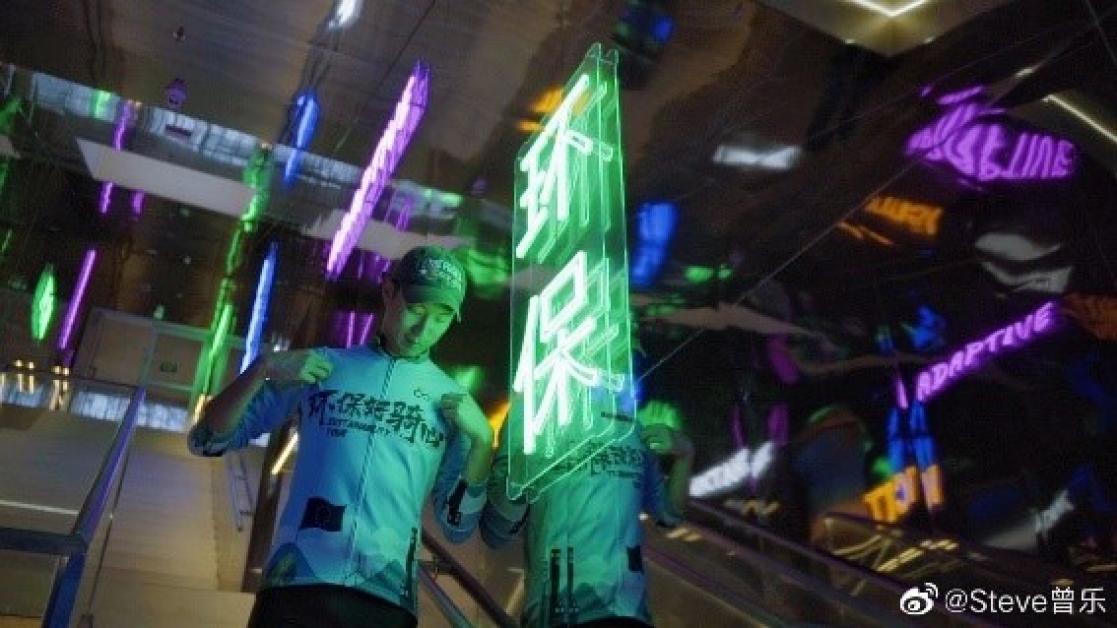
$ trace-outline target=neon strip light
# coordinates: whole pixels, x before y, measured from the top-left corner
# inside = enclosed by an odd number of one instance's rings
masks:
[[[133,192],[131,203],[133,214],[137,216],[141,214],[143,210],[143,206],[145,198],[145,192],[137,190]]]
[[[69,347],[69,343],[78,312],[83,302],[87,285],[96,259],[97,249],[88,249],[85,254],[80,272],[63,321],[58,343],[58,348],[64,351]]]
[[[211,370],[219,356],[225,347],[232,320],[232,304],[226,303],[222,308],[219,320],[211,343],[209,358]]]
[[[1084,112],[1058,96],[1050,95],[1044,98],[1045,101],[1050,102],[1062,108],[1082,121],[1107,139],[1112,142],[1117,143],[1117,135],[1099,123]]]
[[[361,346],[366,344],[374,322],[376,318],[375,314],[371,313],[367,315],[358,341]]]
[[[266,323],[278,252],[278,242],[272,242],[269,246],[267,255],[262,265],[256,291],[249,327],[247,334],[245,351],[239,372],[244,372],[259,355],[260,345],[264,327]]]
[[[270,471],[271,476],[278,475],[287,459],[292,453],[298,441],[298,434],[297,433],[292,433],[291,437],[280,454]]]
[[[118,151],[124,149],[123,142],[124,134],[133,118],[133,108],[132,103],[123,100],[120,104],[120,112],[114,127],[113,140],[113,147]],[[103,215],[108,212],[112,192],[114,188],[114,184],[110,182],[105,182],[102,186],[99,205],[99,213]]]
[[[284,182],[290,184],[297,172],[298,163],[301,156],[301,152],[305,150],[313,137],[316,127],[320,107],[315,92],[311,90],[300,94],[296,101],[297,117],[294,146],[285,165],[284,176]]]
[[[672,203],[647,203],[638,210],[638,239],[631,266],[631,282],[633,286],[647,288],[654,283],[667,257],[667,251],[677,224],[677,207]]]
[[[48,264],[41,273],[31,304],[31,335],[34,340],[40,341],[45,337],[55,310],[56,284],[52,265]]]
[[[877,13],[883,15],[888,18],[892,19],[911,11],[927,3],[930,0],[913,0],[907,4],[895,9],[888,8],[872,0],[847,0],[847,2],[854,4],[860,7]]]
[[[1018,348],[1033,341],[1041,334],[1049,332],[1055,328],[1056,306],[1055,302],[1048,302],[1023,319],[1008,325],[990,334],[983,339],[967,343],[964,349],[957,350],[949,359],[937,363],[919,373],[916,383],[916,397],[919,402],[926,402],[943,391],[950,384],[976,369],[993,357],[1009,348]]]
[[[351,201],[349,209],[332,241],[327,263],[326,276],[334,280],[340,273],[382,194],[386,184],[397,166],[426,109],[429,89],[429,68],[417,61],[397,104],[394,113],[378,143],[371,159],[362,176],[361,182]]]

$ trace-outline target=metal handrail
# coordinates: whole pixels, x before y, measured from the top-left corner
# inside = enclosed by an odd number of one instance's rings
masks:
[[[128,407],[102,464],[69,533],[65,534],[7,528],[0,528],[0,549],[10,549],[33,553],[67,557],[65,568],[56,572],[47,607],[41,625],[52,628],[67,628],[73,610],[88,550],[104,512],[112,486],[120,480],[122,463],[129,449],[135,430],[140,410],[147,391],[141,387],[134,390]],[[25,369],[14,369],[15,372],[36,372]],[[47,376],[68,377],[46,372]]]
[[[1107,583],[1081,572],[1070,570],[1061,565],[1037,561],[1028,556],[1006,551],[999,548],[980,545],[945,532],[935,531],[932,536],[953,542],[965,551],[957,554],[933,548],[920,548],[936,555],[945,556],[960,562],[995,579],[1013,582],[1019,585],[1049,585],[1051,580],[1063,578],[1086,584],[1102,587]],[[914,546],[918,541],[907,537],[915,531],[893,523],[878,521],[846,513],[833,512],[825,514],[826,518],[842,521],[865,528],[873,528],[889,530],[893,533],[892,538]],[[998,568],[1004,561],[1013,561],[1026,564],[1029,569],[1041,569],[1053,576],[1046,582],[1041,583],[1029,580],[1018,570],[1013,573],[1002,571]],[[974,559],[975,554],[985,560],[978,561]]]
[[[421,536],[423,544],[429,549],[442,566],[450,568],[445,571],[451,575],[496,624],[502,628],[515,628],[519,625],[488,592],[479,581],[468,572],[465,568],[446,548],[424,529]]]
[[[834,556],[812,547],[803,546],[768,530],[735,517],[728,513],[692,499],[688,504],[688,509],[701,512],[709,516],[719,519],[722,523],[731,527],[736,527],[776,545],[832,568],[852,573],[859,578],[872,581],[875,585],[901,596],[911,585],[886,577],[877,572]],[[698,527],[695,522],[688,519],[686,524],[692,527]],[[736,548],[738,544],[731,542]]]
[[[435,602],[442,612],[444,616],[454,628],[474,628],[472,624],[461,610],[450,598],[446,593],[436,582],[428,567],[421,564],[418,574],[421,585],[431,594]]]

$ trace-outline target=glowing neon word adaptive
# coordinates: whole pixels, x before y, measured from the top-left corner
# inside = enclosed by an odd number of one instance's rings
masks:
[[[512,274],[536,277],[538,291],[515,291],[512,300],[514,407],[510,436],[516,443],[509,455],[509,492],[514,498],[527,492],[530,500],[605,446],[630,433],[635,427],[635,404],[633,396],[622,162],[620,147],[619,94],[616,77],[617,53],[602,54],[600,45],[593,46],[567,85],[558,104],[520,151],[516,167],[516,204],[514,209]]]
[[[943,208],[914,202],[894,197],[874,196],[867,204],[865,208],[866,213],[882,217],[896,224],[904,227],[913,233],[919,235],[932,237],[937,235]]]
[[[963,175],[980,181],[1005,180],[1039,180],[1065,178],[1072,173],[1075,163],[1075,147],[1069,141],[1045,134],[1014,131],[1003,124],[976,122],[1004,111],[968,100],[982,92],[971,89],[959,93],[956,98],[945,98],[950,108],[932,124],[918,131],[909,138],[906,148],[906,155],[920,154],[924,160],[947,163]]]
[[[319,114],[319,105],[316,94],[312,88],[298,94],[295,104],[295,110],[296,123],[294,143],[284,169],[284,182],[289,184],[293,181],[297,171],[298,164],[302,151],[306,150],[314,134]]]
[[[949,359],[935,364],[919,373],[916,382],[916,398],[921,402],[925,402],[943,391],[947,385],[978,368],[989,359],[1011,348],[1018,348],[1032,341],[1039,335],[1053,330],[1056,316],[1056,306],[1054,302],[1049,302],[1021,320],[1008,325],[990,334],[983,339],[968,343],[964,349],[959,349]]]
[[[422,62],[417,62],[411,73],[391,118],[375,149],[372,157],[362,176],[360,185],[354,196],[338,230],[332,241],[326,268],[327,277],[333,279],[339,275],[391,176],[398,164],[426,109],[429,85],[429,70]]]

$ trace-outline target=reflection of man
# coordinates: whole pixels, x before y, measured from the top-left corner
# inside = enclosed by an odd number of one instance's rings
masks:
[[[531,506],[507,498],[506,482],[510,441],[506,424],[489,481],[489,500],[481,520],[482,537],[488,546],[500,547],[526,524],[525,557],[526,595],[523,616],[524,625],[534,627],[571,626],[642,626],[651,624],[641,552],[642,536],[639,514],[643,509],[663,527],[678,524],[685,505],[694,448],[686,436],[663,425],[637,429],[624,438],[605,447],[571,471],[570,475],[550,486]],[[666,480],[661,472],[657,455],[672,460]],[[509,423],[523,421],[520,416],[512,416]],[[522,411],[517,405],[512,411],[517,415]]]
[[[416,625],[417,561],[422,503],[431,489],[438,519],[449,539],[463,541],[476,525],[484,498],[484,482],[491,454],[492,431],[481,411],[460,386],[429,359],[429,353],[458,315],[465,291],[465,272],[448,252],[437,247],[419,247],[407,253],[382,288],[385,307],[378,338],[368,346],[283,352],[261,357],[208,405],[204,417],[188,436],[192,452],[213,457],[247,445],[255,436],[272,431],[297,409],[300,452],[292,480],[290,497],[282,515],[249,626],[264,628],[279,626],[326,627],[374,626],[379,628]]]

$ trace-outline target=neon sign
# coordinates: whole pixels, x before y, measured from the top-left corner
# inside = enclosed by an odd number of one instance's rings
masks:
[[[263,329],[267,319],[267,313],[274,276],[278,251],[278,242],[272,242],[269,246],[268,252],[262,265],[259,278],[246,339],[245,351],[241,363],[240,372],[245,371],[258,356]]]
[[[616,73],[618,53],[603,54],[600,44],[595,44],[566,86],[561,101],[521,149],[516,164],[516,203],[514,211],[512,273],[538,277],[542,289],[533,294],[513,293],[512,305],[514,406],[520,409],[510,427],[510,438],[516,439],[509,458],[509,494],[514,498],[527,494],[529,501],[603,447],[633,431],[635,425],[628,290],[619,95]]]
[[[939,224],[943,211],[942,207],[918,203],[895,197],[874,196],[867,204],[865,208],[866,213],[882,217],[905,228],[916,235],[932,237],[936,236],[939,230]]]
[[[56,283],[52,265],[48,264],[42,272],[38,281],[31,304],[31,336],[36,341],[40,341],[45,337],[54,313],[56,302]]]
[[[939,102],[950,106],[934,123],[914,133],[908,140],[905,151],[907,155],[920,154],[924,160],[946,163],[965,176],[979,181],[1008,180],[1041,180],[1065,178],[1071,174],[1075,165],[1075,147],[1067,140],[1039,133],[1018,132],[1000,123],[976,121],[1004,112],[971,99],[981,94],[983,89],[973,88],[942,98]]]
[[[284,183],[289,184],[293,181],[296,174],[301,153],[306,149],[313,137],[317,122],[320,109],[316,94],[312,88],[299,93],[295,103],[296,115],[296,125],[294,143],[284,169]]]
[[[418,61],[413,69],[389,122],[375,149],[372,157],[362,176],[360,185],[352,198],[349,209],[332,241],[326,268],[327,278],[334,279],[338,277],[391,176],[398,164],[426,109],[429,84],[429,69]]]
[[[730,458],[702,472],[691,479],[688,492],[691,497],[705,497],[732,490],[751,480],[754,488],[757,482],[766,472],[774,459],[775,447],[773,441],[767,441],[751,452],[748,448],[742,448]]]
[[[1038,336],[1053,330],[1056,314],[1056,306],[1054,302],[1049,302],[1019,321],[1010,324],[990,334],[983,339],[967,343],[964,349],[959,349],[949,359],[937,363],[919,373],[916,382],[916,399],[924,403],[943,391],[951,383],[978,368],[989,359],[1012,348],[1018,348],[1033,341]]]
[[[58,343],[58,348],[63,351],[67,349],[78,312],[84,299],[85,293],[96,258],[97,250],[91,248],[86,251],[81,269],[63,321]]]

